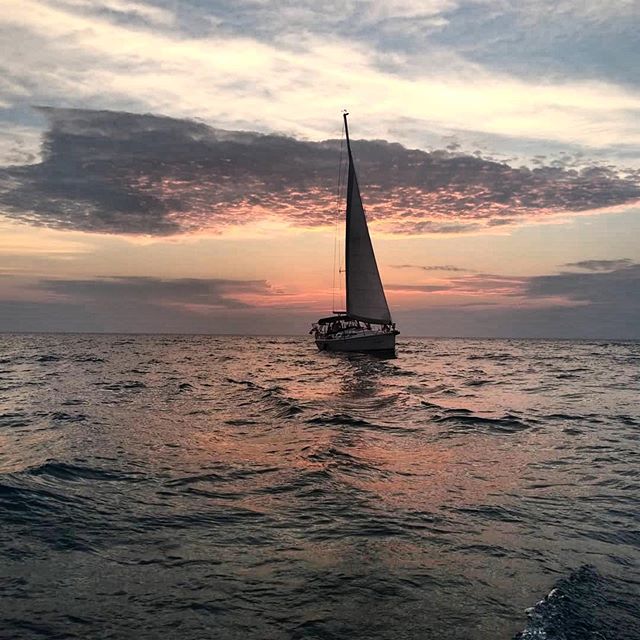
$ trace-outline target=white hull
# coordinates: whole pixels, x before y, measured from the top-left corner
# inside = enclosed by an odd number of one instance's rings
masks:
[[[320,336],[316,337],[316,344],[319,350],[347,352],[392,351],[395,351],[395,332],[366,331],[357,333],[343,332],[332,336],[326,337]]]

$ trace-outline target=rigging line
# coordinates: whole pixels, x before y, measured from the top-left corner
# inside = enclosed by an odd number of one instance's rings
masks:
[[[338,231],[340,215],[341,190],[342,186],[344,140],[344,125],[343,123],[341,134],[340,154],[339,159],[337,184],[336,195],[336,213],[334,231],[333,273],[332,296],[332,309],[335,313],[336,307],[335,303],[336,293],[336,271],[341,272],[341,265],[342,263],[341,256],[338,255],[340,248],[338,244]],[[340,289],[339,294],[341,298],[341,279],[339,276],[338,281],[338,285]],[[336,262],[338,262],[338,269],[336,269]]]

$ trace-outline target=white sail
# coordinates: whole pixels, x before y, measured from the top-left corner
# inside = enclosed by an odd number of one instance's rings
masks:
[[[349,162],[346,221],[346,266],[347,316],[364,321],[384,324],[392,322],[377,265],[369,233],[356,175],[347,131]]]

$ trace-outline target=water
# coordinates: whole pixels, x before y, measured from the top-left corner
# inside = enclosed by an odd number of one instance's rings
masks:
[[[0,339],[0,637],[7,638],[478,639],[627,639],[640,637],[640,406],[640,343],[402,339],[398,359],[382,360],[367,356],[317,353],[308,338],[5,335]]]

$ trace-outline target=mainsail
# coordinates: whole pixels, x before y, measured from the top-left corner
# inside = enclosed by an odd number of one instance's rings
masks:
[[[345,112],[344,120],[349,162],[347,189],[346,232],[346,310],[349,317],[367,322],[386,324],[391,322],[391,316],[385,296],[370,237],[355,170],[347,126],[347,115]]]

